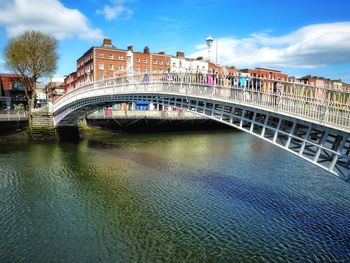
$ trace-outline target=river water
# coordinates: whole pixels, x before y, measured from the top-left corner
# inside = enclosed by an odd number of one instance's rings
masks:
[[[262,262],[350,262],[350,184],[268,143],[241,132],[199,132],[195,133],[123,135],[85,140],[78,144],[0,144],[0,262]]]

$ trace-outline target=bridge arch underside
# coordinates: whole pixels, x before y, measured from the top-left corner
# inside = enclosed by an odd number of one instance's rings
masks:
[[[165,106],[176,107],[188,110],[197,114],[208,117],[217,121],[238,129],[249,133],[286,150],[340,177],[345,180],[350,180],[350,137],[349,133],[326,127],[307,121],[273,112],[256,108],[250,106],[237,104],[231,102],[185,96],[166,94],[132,94],[128,95],[118,95],[88,98],[76,101],[55,113],[54,114],[56,126],[73,126],[77,125],[78,120],[85,117],[99,108],[112,104],[126,102],[146,101]]]

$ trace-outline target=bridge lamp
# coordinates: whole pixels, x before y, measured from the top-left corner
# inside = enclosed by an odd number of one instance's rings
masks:
[[[213,43],[214,39],[209,35],[206,39],[206,43],[208,48],[208,59],[210,62],[210,55],[211,47]]]

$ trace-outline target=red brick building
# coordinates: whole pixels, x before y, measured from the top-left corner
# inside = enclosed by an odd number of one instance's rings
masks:
[[[322,77],[308,75],[297,79],[303,83],[323,88],[328,87],[332,85],[332,81],[329,79]]]
[[[65,93],[64,90],[64,77],[54,77],[50,79],[52,80],[46,85],[47,100],[50,101],[55,101]]]
[[[343,89],[343,91],[350,92],[350,84],[346,83],[343,83],[342,87]]]
[[[164,51],[158,53],[152,53],[151,56],[151,72],[154,73],[161,73],[166,72],[169,70],[170,70],[171,57],[170,55],[166,55]]]
[[[151,66],[150,62],[151,58],[151,55],[149,51],[149,48],[146,46],[143,53],[141,52],[135,52],[132,50],[131,50],[133,53],[133,64],[132,66],[134,75],[135,74],[139,74],[150,73],[151,71]]]
[[[229,66],[225,66],[221,68],[223,69],[222,70],[225,75],[228,74],[235,75],[237,74],[237,70],[234,66],[228,67]]]
[[[0,108],[5,109],[11,109],[19,107],[22,107],[24,108],[28,105],[27,100],[25,96],[25,89],[26,87],[20,75],[14,74],[0,74],[0,95],[1,99],[0,104]]]
[[[270,69],[263,68],[257,67],[259,68],[251,69],[243,69],[239,71],[241,72],[250,74],[250,76],[263,77],[261,78],[274,79],[286,80],[288,79],[288,75],[281,72],[281,71]]]
[[[102,46],[95,46],[91,48],[80,57],[77,61],[77,86],[79,86],[99,80],[105,79],[126,74],[127,61],[126,56],[128,51],[119,49],[112,45],[112,41],[109,39],[104,39]]]
[[[69,75],[65,77],[64,82],[64,93],[66,93],[76,88],[77,84],[77,73],[76,71],[69,74]]]
[[[211,72],[215,72],[222,73],[222,67],[221,69],[220,65],[210,62],[208,62],[208,70]]]

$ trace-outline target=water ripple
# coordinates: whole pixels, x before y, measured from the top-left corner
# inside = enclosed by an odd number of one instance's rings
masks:
[[[298,159],[294,159],[279,149],[238,133],[215,134],[161,135],[159,140],[152,136],[112,139],[107,143],[82,143],[78,145],[38,145],[12,149],[8,145],[5,151],[0,151],[0,262],[215,262],[350,262],[350,192],[344,182],[329,176],[318,169]]]

